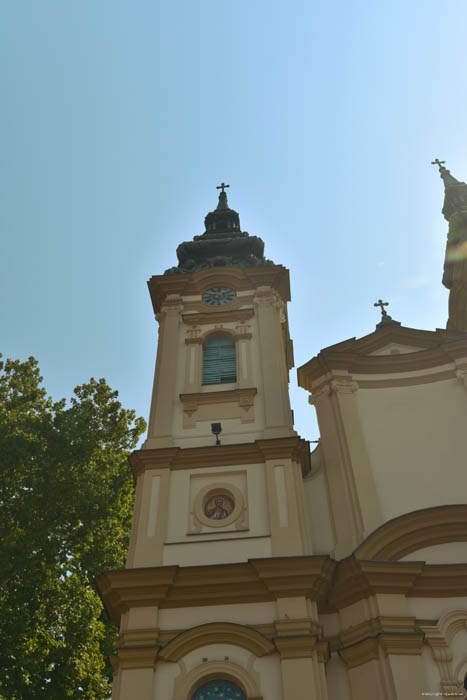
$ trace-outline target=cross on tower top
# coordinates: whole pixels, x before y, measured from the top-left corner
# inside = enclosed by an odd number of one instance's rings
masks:
[[[388,315],[384,307],[389,305],[389,302],[383,302],[380,298],[377,303],[374,303],[374,306],[377,307],[381,307],[382,318],[384,319],[384,317],[388,316]]]
[[[221,185],[217,186],[216,185],[216,189],[221,189],[223,193],[226,190],[224,189],[231,186],[222,182]]]
[[[438,165],[440,170],[441,170],[442,166],[445,165],[445,161],[441,161],[437,158],[433,160],[435,161],[430,162],[432,163],[430,164],[437,165]]]

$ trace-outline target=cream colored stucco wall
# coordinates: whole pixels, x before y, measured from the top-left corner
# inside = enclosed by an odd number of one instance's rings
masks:
[[[466,417],[467,413],[467,389],[457,378],[412,386],[372,389],[357,389],[356,398],[362,428],[382,510],[384,521],[421,508],[462,502],[467,491],[467,472],[465,468],[467,449]]]
[[[183,629],[193,627],[211,622],[228,622],[247,625],[256,624],[264,624],[273,622],[277,618],[276,602],[266,602],[264,603],[234,604],[228,605],[213,605],[208,608],[192,607],[165,609],[159,610],[159,625],[161,629]]]
[[[449,611],[457,609],[467,609],[467,602],[465,597],[424,598],[409,597],[407,600],[408,615],[414,615],[418,618],[423,619],[437,620],[447,614]]]
[[[303,480],[304,487],[305,501],[308,512],[310,527],[312,546],[312,550],[314,554],[328,554],[334,550],[334,540],[328,496],[328,488],[325,479],[325,472],[321,471]]]
[[[219,541],[214,541],[198,544],[188,543],[164,547],[163,566],[174,565],[191,566],[240,562],[244,562],[251,558],[268,557],[272,556],[272,551],[270,538],[252,538],[245,537],[230,540],[228,544],[224,541],[221,548]]]
[[[191,565],[246,561],[250,558],[271,556],[271,547],[265,471],[265,464],[256,464],[203,469],[189,469],[170,472],[170,479],[167,535],[164,545],[163,565],[178,564],[184,566]],[[200,488],[217,483],[231,485],[240,491],[247,509],[246,527],[238,530],[234,524],[225,527],[203,528],[198,532],[192,530],[191,516],[196,498]]]

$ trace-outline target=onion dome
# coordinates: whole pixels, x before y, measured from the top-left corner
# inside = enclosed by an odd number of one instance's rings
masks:
[[[216,209],[208,213],[205,218],[205,232],[189,241],[181,243],[177,249],[178,266],[166,270],[165,274],[186,274],[213,267],[252,267],[274,264],[264,257],[264,243],[262,239],[241,231],[239,214],[228,206],[227,194],[224,189],[230,186],[223,183],[217,189],[221,189]]]

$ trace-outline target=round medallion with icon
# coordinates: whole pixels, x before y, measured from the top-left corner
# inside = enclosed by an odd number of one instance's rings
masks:
[[[234,511],[234,501],[232,495],[222,494],[215,494],[208,498],[204,506],[204,513],[207,518],[211,520],[222,520],[228,517]]]

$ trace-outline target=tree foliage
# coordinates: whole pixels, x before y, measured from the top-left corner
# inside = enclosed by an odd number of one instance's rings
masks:
[[[0,700],[65,700],[102,700],[110,696],[110,672],[106,659],[112,648],[115,630],[107,619],[93,584],[96,575],[105,570],[124,566],[132,514],[133,484],[126,457],[135,446],[145,426],[142,418],[136,419],[134,412],[123,408],[105,380],[93,380],[76,388],[70,402],[53,402],[43,387],[37,362],[31,357],[26,362],[7,360],[0,365]]]

